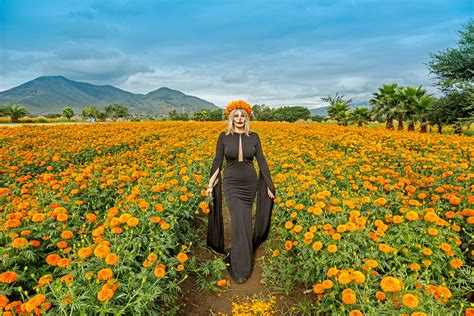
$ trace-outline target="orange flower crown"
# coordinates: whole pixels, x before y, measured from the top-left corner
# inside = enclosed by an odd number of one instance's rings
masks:
[[[245,110],[248,114],[249,117],[251,117],[252,109],[250,105],[244,101],[242,100],[236,100],[238,101],[233,101],[228,104],[225,113],[227,117],[228,117],[233,110],[239,108]]]

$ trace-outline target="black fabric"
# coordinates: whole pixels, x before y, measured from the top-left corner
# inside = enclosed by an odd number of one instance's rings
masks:
[[[230,251],[231,268],[230,273],[233,278],[244,277],[248,278],[251,274],[253,255],[255,251],[268,237],[272,212],[274,203],[273,199],[268,196],[267,187],[275,195],[276,193],[267,162],[263,154],[260,138],[257,133],[251,132],[249,136],[237,133],[226,135],[223,131],[219,136],[216,147],[216,154],[211,168],[210,177],[219,169],[212,194],[213,200],[208,217],[207,245],[219,253],[226,254],[224,247],[224,228],[222,212],[223,196],[224,191],[227,206],[231,215],[232,237],[232,247]],[[257,197],[255,224],[252,234],[252,218],[251,213],[252,205],[256,195]],[[241,139],[244,161],[238,161],[239,140]],[[253,163],[254,156],[259,164],[259,171],[258,178]],[[222,168],[225,156],[226,166]]]

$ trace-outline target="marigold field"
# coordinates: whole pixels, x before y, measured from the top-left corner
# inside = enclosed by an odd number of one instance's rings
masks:
[[[69,314],[89,314],[176,313],[181,282],[200,268],[189,253],[199,236],[195,227],[205,225],[208,208],[205,190],[219,132],[225,130],[225,123],[171,122],[150,123],[116,123],[42,126],[2,127],[0,139],[0,208],[1,234],[0,307],[3,315],[36,313]],[[471,163],[474,156],[474,141],[473,137],[386,130],[382,127],[346,127],[327,124],[303,124],[252,122],[251,129],[259,133],[276,189],[275,205],[269,239],[264,243],[263,282],[288,293],[297,289],[311,289],[299,306],[298,314],[313,314],[320,312],[344,315],[423,314],[468,314],[472,312],[472,286],[474,174]],[[221,279],[222,260],[209,264],[215,268],[215,277],[206,281],[214,284]]]

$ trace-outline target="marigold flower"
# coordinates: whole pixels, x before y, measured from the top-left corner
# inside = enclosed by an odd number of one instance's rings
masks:
[[[337,249],[337,245],[331,244],[327,247],[328,252],[330,253],[334,253],[336,252],[338,248]]]
[[[61,238],[66,239],[71,239],[73,236],[73,232],[69,230],[66,230],[61,233]]]
[[[188,260],[188,256],[184,253],[180,252],[177,256],[178,261],[182,263],[186,262]]]
[[[25,310],[28,312],[32,312],[43,303],[46,301],[46,296],[43,294],[37,294],[26,302],[25,305]]]
[[[49,265],[56,266],[57,266],[58,262],[61,258],[59,255],[55,254],[51,254],[46,257],[46,261]]]
[[[397,292],[401,290],[402,286],[402,285],[401,281],[393,277],[387,276],[385,277],[383,277],[380,284],[381,289],[385,292]]]
[[[382,301],[386,299],[386,295],[382,292],[378,291],[379,292],[376,292],[375,296],[377,300]]]
[[[98,300],[104,302],[104,301],[108,301],[112,299],[115,293],[114,292],[111,288],[107,286],[103,286],[101,290],[99,291],[97,296]]]
[[[406,213],[405,216],[406,219],[412,221],[417,220],[419,218],[418,213],[417,213],[413,211],[410,211]]]
[[[411,294],[404,294],[402,297],[402,302],[406,307],[411,308],[415,308],[417,307],[419,303],[417,298],[415,295]]]
[[[450,265],[454,268],[458,268],[462,266],[463,265],[463,261],[458,259],[453,259],[450,263]]]
[[[113,253],[111,253],[106,255],[105,260],[106,264],[111,265],[116,265],[118,263],[119,259],[118,255]]]
[[[361,316],[364,314],[359,310],[352,310],[349,315],[350,316]]]
[[[130,227],[136,227],[138,225],[139,221],[137,218],[133,217],[127,220],[127,225]]]
[[[287,240],[285,243],[285,247],[287,250],[291,250],[293,246],[293,243],[291,241]]]
[[[104,258],[111,252],[109,246],[102,244],[101,244],[97,246],[94,251],[94,255],[99,258]]]
[[[317,241],[318,242],[314,242],[312,246],[312,249],[316,251],[318,251],[322,249],[323,245],[322,243]]]
[[[345,304],[349,305],[357,303],[356,302],[356,296],[354,291],[350,289],[344,289],[342,292],[342,300]]]
[[[57,261],[57,266],[63,268],[64,268],[68,267],[71,263],[71,259],[67,258],[63,258]]]
[[[164,264],[159,264],[155,267],[154,271],[154,275],[159,278],[161,278],[165,276],[166,272],[166,268]]]
[[[331,289],[333,286],[333,282],[330,280],[324,280],[321,284],[324,289]]]
[[[12,242],[12,247],[17,249],[25,247],[29,245],[29,243],[27,239],[22,237],[18,237],[20,238],[15,238]]]
[[[82,259],[84,259],[90,257],[92,254],[92,248],[90,247],[83,247],[78,250],[78,256]]]
[[[99,271],[97,275],[98,280],[106,280],[110,279],[113,275],[113,271],[109,268],[104,268]]]
[[[0,283],[5,283],[9,284],[15,282],[17,279],[18,281],[18,276],[16,272],[11,271],[7,271],[0,274]]]

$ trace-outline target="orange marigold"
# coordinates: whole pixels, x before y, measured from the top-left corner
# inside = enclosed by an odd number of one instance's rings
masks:
[[[385,292],[397,292],[401,290],[402,286],[402,282],[399,280],[393,277],[387,276],[388,277],[383,277],[380,284],[381,289]]]
[[[107,254],[105,258],[105,262],[109,265],[116,265],[118,263],[119,259],[118,255],[113,253],[109,253],[111,254]]]
[[[404,294],[402,297],[402,302],[406,307],[411,308],[415,308],[417,307],[419,303],[417,298],[415,295],[411,294]]]
[[[252,111],[252,109],[250,105],[246,102],[242,100],[238,100],[230,102],[228,105],[227,105],[225,113],[227,117],[228,117],[233,110],[238,108],[242,109],[246,111],[249,117],[251,117]]]
[[[166,272],[166,268],[164,264],[159,264],[155,267],[154,271],[154,275],[159,278],[161,278],[165,276]]]
[[[43,303],[46,301],[46,296],[43,294],[37,294],[26,302],[25,305],[25,309],[27,312],[31,312],[33,311]]]
[[[344,289],[342,292],[342,301],[346,304],[348,305],[356,303],[356,296],[354,291],[350,289]]]
[[[188,256],[184,253],[180,252],[177,256],[178,261],[182,263],[186,262],[188,260]]]
[[[0,274],[0,283],[5,283],[9,284],[15,282],[17,279],[18,281],[18,274],[12,271],[7,271]]]
[[[113,271],[109,268],[104,268],[99,271],[97,275],[98,280],[106,280],[110,279],[113,275]]]

